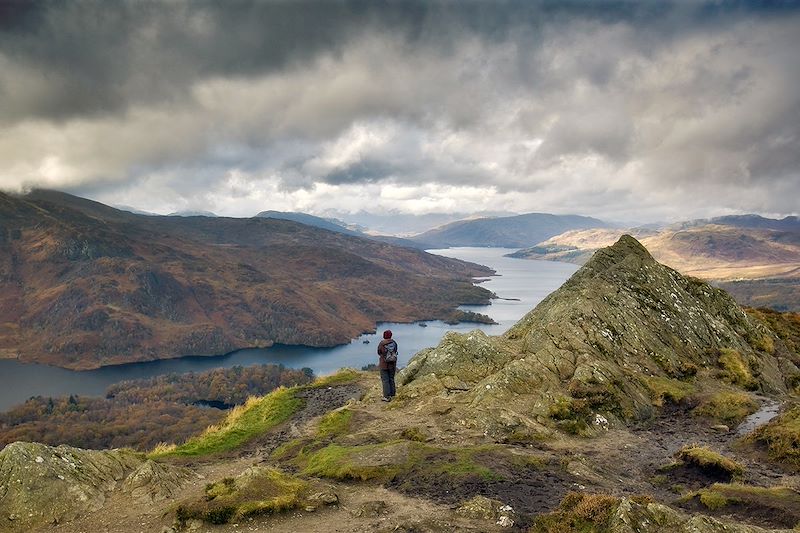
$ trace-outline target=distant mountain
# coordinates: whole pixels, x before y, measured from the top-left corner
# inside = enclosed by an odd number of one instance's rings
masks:
[[[173,212],[168,214],[167,216],[193,217],[199,216],[204,217],[210,217],[215,218],[219,216],[213,212],[202,210],[183,210],[181,211]]]
[[[491,274],[490,269],[412,249],[336,233],[289,221],[258,218],[156,217],[138,215],[55,191],[35,191],[23,197],[0,193],[0,356],[76,369],[181,356],[222,354],[243,347],[268,346],[273,343],[324,346],[346,343],[380,321],[409,321],[453,317],[459,304],[488,302],[491,293],[472,284],[471,277]]]
[[[357,229],[366,233],[376,233],[401,236],[407,236],[416,235],[451,222],[473,218],[482,218],[514,215],[513,213],[492,211],[473,213],[431,213],[418,215],[414,214],[397,212],[381,213],[372,213],[366,212],[348,213],[335,210],[329,211],[332,216],[345,222],[353,229]]]
[[[744,215],[736,215],[716,217],[708,219],[700,219],[681,223],[677,225],[680,228],[703,226],[710,224],[720,225],[751,229],[764,229],[793,232],[800,232],[800,219],[795,216],[788,216],[782,219],[773,219],[754,214],[746,214]]]
[[[561,261],[582,264],[588,261],[597,250],[606,246],[624,232],[631,233],[641,239],[656,259],[686,274],[714,282],[730,291],[741,304],[770,307],[782,311],[791,310],[800,311],[800,227],[795,216],[776,220],[753,215],[715,218],[710,222],[694,221],[678,224],[656,231],[639,228],[631,230],[592,229],[566,232],[514,253],[512,257]]]
[[[344,223],[332,219],[324,218],[300,212],[285,212],[272,210],[268,210],[257,213],[254,217],[288,220],[327,230],[354,236],[364,237],[366,235],[361,232],[352,230],[346,227]]]
[[[423,249],[431,247],[424,243],[398,237],[390,236],[368,234],[358,230],[347,227],[346,223],[336,219],[324,218],[300,212],[285,212],[269,210],[258,213],[255,217],[288,220],[330,231],[391,244],[419,249]]]
[[[122,204],[112,204],[111,207],[120,210],[129,212],[135,214],[139,215],[152,216],[161,216],[156,213],[151,212],[142,210],[134,207]]]
[[[532,245],[569,230],[589,228],[604,228],[610,225],[595,218],[573,215],[556,215],[540,213],[528,213],[530,214],[493,218],[484,218],[457,221],[423,233],[411,239],[442,247],[463,246],[485,246],[519,248]]]

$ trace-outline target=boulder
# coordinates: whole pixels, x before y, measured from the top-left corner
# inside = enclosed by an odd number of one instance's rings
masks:
[[[749,378],[748,385],[770,395],[787,392],[786,378],[799,371],[790,356],[775,349],[781,341],[762,324],[749,316],[728,294],[697,279],[689,278],[655,261],[640,243],[626,234],[612,246],[598,251],[590,261],[503,335],[492,338],[476,331],[465,334],[448,333],[437,347],[418,352],[399,376],[401,398],[424,402],[444,397],[455,404],[453,415],[488,433],[520,432],[520,426],[539,433],[552,426],[575,433],[596,435],[616,425],[650,418],[655,410],[647,379],[684,379],[705,368],[711,376],[720,364],[720,353],[733,353]]]
[[[36,443],[16,442],[6,446],[0,453],[0,529],[26,530],[47,523],[59,523],[102,508],[109,492],[125,479],[128,474],[143,463],[143,457],[135,452],[124,450],[92,451],[66,446],[52,447]]]

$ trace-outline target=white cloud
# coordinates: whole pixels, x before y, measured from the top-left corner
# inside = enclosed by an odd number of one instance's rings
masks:
[[[728,15],[715,22],[679,18],[660,24],[575,16],[528,27],[523,22],[491,37],[459,27],[446,40],[412,39],[400,32],[371,31],[368,27],[306,57],[261,71],[238,74],[190,68],[179,97],[130,98],[122,109],[110,114],[80,114],[63,118],[22,117],[0,130],[0,188],[36,185],[89,192],[100,200],[164,212],[182,209],[209,209],[221,214],[247,216],[264,209],[320,211],[394,208],[408,212],[488,210],[540,211],[638,219],[680,218],[734,211],[794,214],[800,189],[800,65],[793,54],[800,48],[799,15],[793,12],[781,17]],[[21,111],[58,96],[42,84],[43,71],[0,54],[0,91],[11,95],[10,103]],[[194,38],[214,36],[218,20],[192,13]],[[139,39],[147,44],[170,25],[143,27]],[[121,80],[121,94],[137,94],[142,76]],[[135,48],[131,52],[146,71],[151,45]]]

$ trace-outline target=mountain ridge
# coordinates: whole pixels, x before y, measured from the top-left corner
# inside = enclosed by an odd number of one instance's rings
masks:
[[[472,284],[472,277],[493,273],[486,268],[406,248],[325,231],[286,220],[191,217],[152,217],[123,212],[98,203],[51,191],[35,191],[24,198],[0,193],[0,355],[75,369],[185,355],[219,355],[240,348],[280,343],[325,346],[346,343],[364,331],[373,331],[377,321],[411,321],[434,318],[457,319],[456,306],[465,303],[488,303],[491,293]],[[393,286],[388,294],[380,288]]]
[[[442,247],[463,246],[489,246],[515,248],[529,246],[570,229],[597,227],[608,227],[606,223],[594,218],[576,215],[556,215],[544,213],[529,213],[527,214],[504,217],[471,219],[453,222],[412,237],[412,239]]]
[[[343,222],[341,224],[334,220],[324,218],[300,212],[286,212],[270,210],[260,212],[254,217],[261,218],[272,218],[276,219],[289,220],[334,232],[345,234],[350,236],[383,242],[394,245],[420,249],[425,249],[431,247],[423,242],[418,242],[400,237],[368,234],[358,230],[354,230],[345,226]]]
[[[631,230],[605,229],[574,230],[560,234],[529,248],[519,250],[510,256],[519,258],[562,261],[579,264],[585,263],[597,249],[608,245],[626,231],[634,233],[648,248],[658,260],[669,265],[683,273],[709,280],[731,292],[741,304],[753,306],[771,307],[781,311],[800,311],[800,227],[792,217],[774,220],[753,215],[738,217],[726,217],[677,225],[656,231],[642,228]]]

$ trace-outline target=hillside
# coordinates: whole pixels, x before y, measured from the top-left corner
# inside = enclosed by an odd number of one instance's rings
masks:
[[[457,221],[415,236],[411,239],[444,248],[456,246],[485,246],[519,248],[529,246],[569,230],[577,229],[609,227],[606,223],[594,218],[572,215],[557,215],[538,213],[531,213],[522,215],[492,218],[483,218]]]
[[[335,221],[301,212],[285,212],[270,210],[261,212],[254,216],[261,218],[270,218],[293,221],[319,228],[356,237],[364,238],[395,245],[421,249],[430,248],[430,246],[423,242],[418,242],[394,236],[374,235],[351,229]]]
[[[626,235],[595,257],[504,335],[490,338],[478,331],[447,335],[438,346],[418,353],[401,374],[398,398],[389,404],[380,401],[379,379],[375,373],[345,371],[310,384],[278,390],[232,412],[225,421],[182,443],[159,447],[148,455],[15,443],[0,451],[0,483],[9,487],[0,499],[0,528],[21,531],[220,531],[304,531],[543,532],[666,531],[687,533],[787,531],[800,522],[800,461],[797,456],[800,316],[744,311],[726,293],[658,264],[637,241]],[[755,411],[782,413],[770,421],[744,425],[741,441],[736,426]]]
[[[686,223],[658,231],[640,229],[632,231],[652,253],[655,258],[685,274],[712,281],[728,290],[744,305],[772,307],[782,311],[800,310],[800,227],[792,216],[778,221],[752,216],[713,218],[714,223]],[[555,236],[536,245],[513,253],[512,257],[561,261],[582,264],[589,260],[594,252],[620,236],[626,230],[604,229],[569,231]]]
[[[800,354],[775,344],[774,335],[763,324],[747,315],[729,295],[694,278],[688,278],[659,263],[632,237],[624,236],[612,246],[598,251],[588,263],[500,338],[491,338],[474,331],[469,338],[455,334],[447,336],[440,347],[418,353],[403,372],[401,380],[409,385],[407,390],[420,389],[427,395],[435,391],[464,390],[464,405],[470,406],[471,424],[484,430],[498,432],[511,431],[549,432],[561,420],[581,431],[592,431],[594,416],[599,414],[610,424],[624,424],[649,418],[653,413],[651,398],[653,382],[691,378],[699,387],[698,373],[707,368],[713,373],[726,352],[741,365],[749,387],[770,394],[786,394],[790,377],[799,374]],[[563,402],[565,413],[554,414],[553,407]],[[481,361],[477,373],[473,361]]]
[[[189,355],[215,355],[241,348],[275,343],[327,346],[343,343],[374,327],[377,321],[407,321],[453,317],[458,304],[489,302],[490,292],[472,285],[471,278],[492,273],[482,267],[405,248],[331,232],[284,220],[141,216],[54,191],[36,191],[23,198],[0,193],[0,356],[76,369]]]

